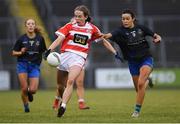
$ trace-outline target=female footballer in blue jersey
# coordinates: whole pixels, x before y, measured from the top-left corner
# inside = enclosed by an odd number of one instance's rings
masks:
[[[21,96],[24,106],[24,111],[26,112],[30,112],[28,101],[32,102],[33,100],[33,94],[35,94],[38,88],[39,82],[40,70],[40,66],[42,59],[42,54],[46,49],[46,47],[44,39],[41,34],[39,28],[37,28],[35,20],[31,19],[28,19],[25,21],[26,33],[19,38],[16,42],[13,48],[12,55],[17,57],[17,69],[18,77],[20,82],[21,90]]]
[[[135,17],[134,13],[130,10],[124,10],[122,13],[122,26],[119,27],[110,33],[104,34],[103,38],[109,38],[113,41],[117,43],[121,49],[124,59],[128,61],[129,70],[132,77],[137,94],[136,98],[136,102],[135,109],[132,115],[132,117],[138,117],[144,100],[145,92],[147,85],[150,81],[149,76],[153,69],[153,59],[149,49],[149,45],[146,39],[146,36],[150,36],[153,37],[153,41],[154,43],[158,43],[161,41],[161,37],[157,34],[153,32],[148,28],[144,26],[136,24],[135,23]]]

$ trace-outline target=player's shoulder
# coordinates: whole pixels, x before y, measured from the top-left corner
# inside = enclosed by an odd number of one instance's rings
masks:
[[[43,40],[45,38],[41,35],[43,34],[37,33],[36,34],[36,38],[40,40]]]
[[[136,28],[145,29],[147,29],[147,27],[141,24],[136,24]]]
[[[59,30],[66,29],[70,29],[71,28],[73,24],[69,22],[70,23],[67,23],[63,26],[58,29]]]
[[[23,34],[18,38],[22,38],[27,37],[27,35],[26,33],[24,34]]]
[[[121,33],[125,31],[127,29],[122,26],[119,26],[115,28],[112,32],[121,32]]]
[[[139,27],[138,28],[145,32],[148,32],[149,33],[150,31],[152,36],[154,33],[151,28],[148,27],[144,25],[138,25]]]
[[[21,41],[26,38],[27,38],[27,35],[25,34],[23,34],[19,36],[18,39],[18,40],[22,40]]]
[[[89,26],[90,27],[94,30],[98,30],[99,32],[99,28],[95,25],[90,22],[87,23]]]
[[[88,24],[94,28],[97,28],[97,26],[90,22],[87,22],[87,24]]]
[[[71,22],[69,22],[67,23],[62,27],[72,27],[73,24]]]
[[[44,38],[43,37],[41,33],[36,33],[36,37],[40,38]]]

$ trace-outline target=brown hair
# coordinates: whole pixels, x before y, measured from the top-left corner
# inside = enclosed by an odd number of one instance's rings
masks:
[[[37,34],[42,34],[41,29],[37,24],[36,26],[36,21],[34,20],[35,19],[30,18],[26,19],[24,23],[25,25],[25,27],[28,20],[33,20],[35,23],[35,27],[34,32]]]
[[[87,17],[86,21],[89,22],[91,21],[90,12],[88,8],[86,8],[88,7],[84,5],[81,5],[77,6],[74,10],[74,11],[78,10],[83,12],[84,16],[88,16]]]
[[[133,11],[129,9],[124,9],[126,10],[123,10],[122,14],[130,14],[133,19],[135,18],[135,15]]]

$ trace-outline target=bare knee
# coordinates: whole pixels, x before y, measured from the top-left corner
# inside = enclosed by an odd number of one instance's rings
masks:
[[[26,94],[28,90],[27,87],[22,87],[21,90],[24,94]]]
[[[64,90],[65,86],[61,84],[58,84],[57,87],[58,90]]]
[[[138,89],[142,89],[144,87],[145,83],[145,79],[139,79],[138,82]]]
[[[29,89],[29,92],[33,94],[35,94],[37,90],[35,89]]]
[[[73,79],[68,79],[67,84],[68,85],[73,85],[74,81]]]
[[[79,81],[76,81],[77,88],[81,88],[84,87],[83,81],[81,80],[77,80]]]

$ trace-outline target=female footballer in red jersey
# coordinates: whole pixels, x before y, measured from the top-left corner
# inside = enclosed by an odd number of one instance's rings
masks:
[[[85,98],[84,100],[85,92],[84,83],[85,71],[83,68],[80,74],[77,78],[75,82],[76,84],[76,91],[78,99],[78,105],[80,110],[83,110],[90,109],[90,107],[86,105]],[[64,76],[62,75],[60,70],[58,68],[57,70],[57,87],[56,94],[53,104],[53,108],[54,110],[58,110],[59,106],[60,105],[62,101],[62,97],[66,84],[67,79],[63,78]],[[73,17],[70,22],[70,23],[75,24],[76,22],[76,21]],[[69,73],[65,72],[63,72],[67,74]],[[65,77],[67,77],[66,75]]]
[[[78,105],[80,110],[83,110],[90,109],[90,107],[86,105],[85,99],[84,98],[85,94],[84,83],[85,70],[83,68],[80,74],[77,78],[75,82],[76,84],[76,91],[78,99]],[[54,110],[58,110],[59,106],[60,105],[62,101],[62,97],[66,84],[67,79],[63,78],[64,76],[62,75],[60,70],[58,68],[57,73],[57,87],[56,94],[53,104],[53,108]],[[76,22],[76,21],[73,17],[70,22],[70,23],[75,24]],[[67,74],[69,73],[65,72],[63,72]],[[65,77],[67,77],[66,75]]]
[[[57,116],[60,117],[63,115],[66,109],[66,105],[70,99],[72,95],[74,80],[78,77],[81,72],[86,60],[90,46],[93,41],[97,41],[101,38],[102,34],[96,26],[89,22],[90,17],[89,11],[87,7],[83,5],[82,5],[75,7],[74,13],[74,17],[76,21],[76,23],[68,23],[55,32],[58,36],[58,38],[51,44],[49,48],[45,53],[45,58],[47,57],[49,53],[53,50],[59,45],[61,45],[61,58],[60,56],[61,63],[59,66],[59,68],[61,72],[61,74],[67,76],[66,88],[65,89],[63,93],[62,99],[62,103],[59,109],[58,108],[58,112]],[[104,45],[115,54],[116,54],[116,52],[112,46],[111,45],[111,44],[106,41],[103,41]],[[63,72],[68,72],[68,75],[67,75]]]

